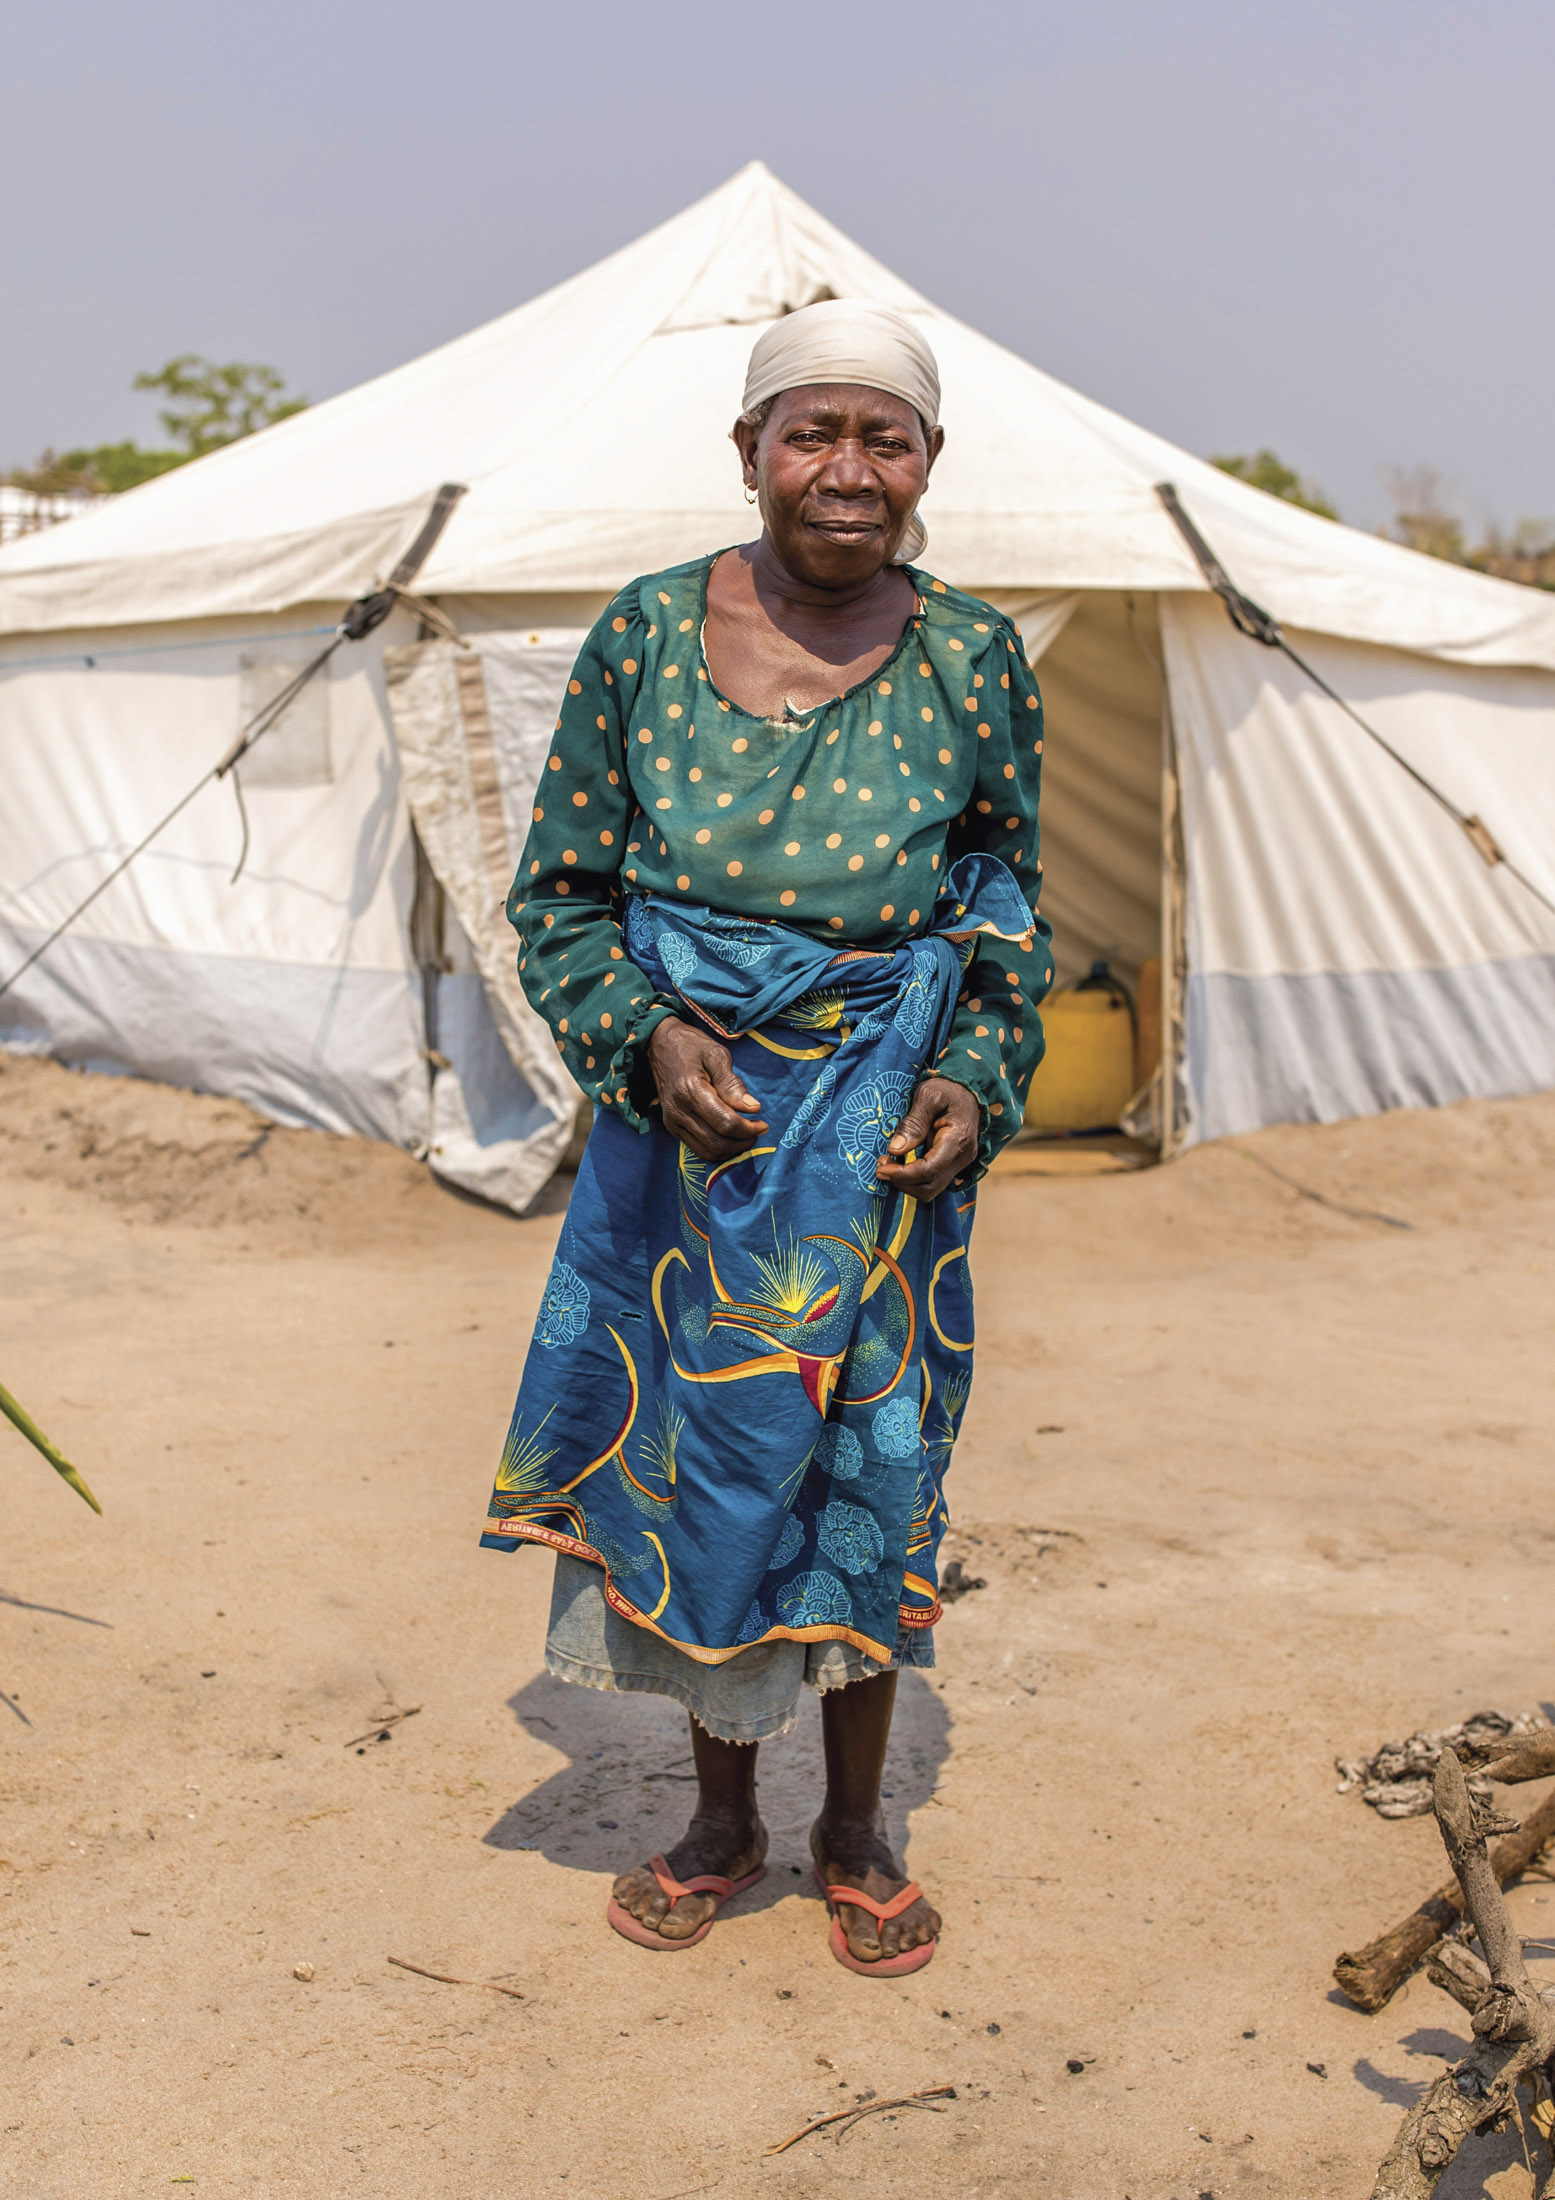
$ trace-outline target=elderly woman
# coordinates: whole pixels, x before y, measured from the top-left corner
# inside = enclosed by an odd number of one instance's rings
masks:
[[[932,1665],[945,1473],[971,1385],[972,1303],[967,1261],[977,1179],[1016,1127],[1042,1042],[1036,1007],[1051,979],[1047,928],[1035,914],[1042,710],[1017,634],[1006,617],[910,564],[926,540],[915,512],[943,443],[935,359],[911,322],[869,305],[833,300],[793,313],[757,341],[734,437],[761,539],[631,583],[590,633],[570,680],[509,905],[526,993],[597,1112],[530,1347],[483,1542],[498,1550],[538,1541],[558,1552],[546,1657],[553,1674],[594,1688],[667,1694],[688,1708],[700,1794],[684,1839],[615,1882],[607,1916],[621,1934],[654,1951],[686,1949],[705,1936],[721,1903],[762,1876],[768,1840],[756,1804],[757,1744],[793,1724],[802,1680],[820,1690],[827,1781],[810,1842],[838,1961],[867,1976],[899,1975],[931,1960],[941,1920],[890,1850],[879,1795],[899,1668]]]

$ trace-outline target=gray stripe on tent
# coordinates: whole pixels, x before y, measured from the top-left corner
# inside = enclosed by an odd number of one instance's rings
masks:
[[[1187,1067],[1191,1104],[1189,1143],[1245,1132],[1280,1121],[1332,1121],[1394,1108],[1439,1106],[1469,1098],[1507,1097],[1555,1087],[1555,956],[1532,956],[1447,969],[1245,977],[1225,973],[1190,976],[1187,987]]]

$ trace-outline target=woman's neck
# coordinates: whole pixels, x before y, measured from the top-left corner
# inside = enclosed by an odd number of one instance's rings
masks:
[[[746,712],[777,721],[811,712],[872,676],[896,650],[916,602],[911,583],[899,567],[886,568],[844,591],[818,587],[789,572],[764,542],[735,549],[716,560],[709,575],[704,650],[710,675],[720,692]]]

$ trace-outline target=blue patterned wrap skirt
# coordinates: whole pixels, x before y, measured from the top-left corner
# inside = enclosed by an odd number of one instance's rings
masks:
[[[709,1164],[654,1124],[646,1136],[598,1109],[543,1298],[481,1540],[488,1549],[538,1542],[601,1566],[611,1609],[705,1664],[721,1664],[755,1643],[842,1641],[886,1665],[903,1629],[930,1628],[939,1616],[935,1554],[945,1522],[943,1480],[971,1387],[973,1320],[967,1257],[976,1191],[964,1181],[926,1205],[878,1183],[875,1166],[946,1038],[974,935],[1029,938],[1032,916],[1014,876],[996,858],[971,854],[952,866],[926,931],[888,954],[837,950],[794,929],[640,895],[628,900],[624,929],[629,957],[694,1021],[724,1040],[768,1127],[745,1155]]]

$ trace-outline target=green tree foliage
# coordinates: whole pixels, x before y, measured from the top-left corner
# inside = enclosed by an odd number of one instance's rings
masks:
[[[1266,447],[1250,455],[1214,457],[1210,462],[1221,470],[1268,493],[1329,519],[1338,519],[1337,511],[1316,488],[1283,462],[1274,451]]]
[[[57,452],[47,448],[31,468],[16,468],[3,477],[8,483],[41,495],[118,493],[186,462],[186,454],[176,451],[143,449],[131,440],[116,444]]]
[[[16,469],[0,479],[39,494],[118,494],[305,409],[307,399],[286,396],[284,377],[271,366],[248,363],[217,364],[192,353],[171,360],[159,370],[135,375],[134,389],[161,391],[171,400],[159,415],[171,447],[145,449],[132,440],[59,452],[46,450],[33,467]]]
[[[273,366],[243,363],[219,365],[192,353],[171,360],[155,373],[141,372],[134,377],[134,389],[163,391],[172,401],[158,416],[174,445],[188,457],[199,457],[303,410],[307,400],[286,397],[284,378]]]

